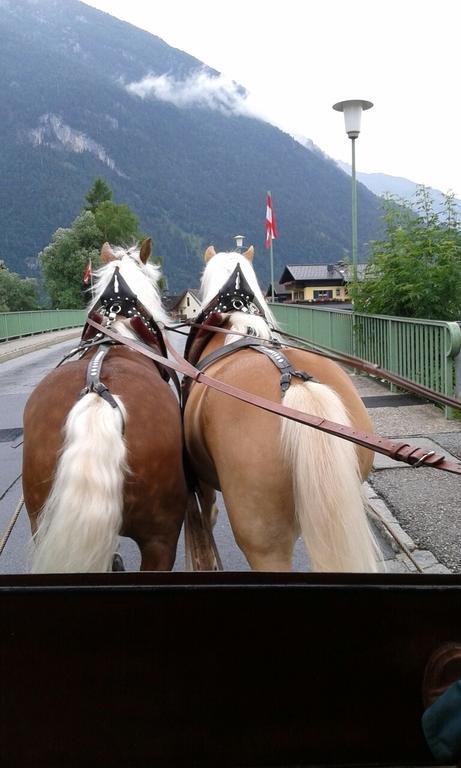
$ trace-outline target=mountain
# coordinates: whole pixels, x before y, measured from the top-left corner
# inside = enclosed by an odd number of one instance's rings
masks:
[[[219,74],[191,56],[167,45],[163,40],[74,0],[0,0],[0,65],[1,77],[0,166],[0,256],[13,271],[34,275],[37,255],[57,228],[69,226],[82,207],[85,193],[99,174],[112,188],[114,203],[127,203],[140,220],[141,229],[154,237],[154,254],[163,256],[165,269],[172,292],[198,282],[203,249],[212,242],[220,251],[233,248],[233,235],[243,233],[256,248],[255,266],[264,285],[269,276],[264,227],[266,191],[271,189],[278,234],[274,249],[276,278],[286,263],[335,263],[350,251],[351,236],[350,181],[337,165],[314,147],[310,148],[247,112],[244,88],[225,82]],[[365,186],[358,184],[360,258],[364,258],[364,243],[379,234],[379,201]]]
[[[415,193],[420,184],[402,177],[398,177],[381,173],[372,173],[356,172],[357,179],[375,194],[380,196],[388,194],[398,196],[410,201],[414,200]],[[439,190],[429,187],[429,192],[434,203],[435,209],[440,209],[443,203],[444,197],[443,193]],[[343,170],[350,175],[352,171],[351,165],[341,161],[337,161],[338,166]],[[461,201],[458,197],[454,199],[455,205],[461,215]]]

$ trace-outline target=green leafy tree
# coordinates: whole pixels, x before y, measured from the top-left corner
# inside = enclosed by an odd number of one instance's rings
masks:
[[[85,195],[87,203],[84,210],[90,211],[94,214],[99,206],[104,202],[111,201],[112,199],[112,192],[104,180],[100,177],[96,177],[92,187]]]
[[[371,242],[371,257],[366,267],[363,281],[349,287],[357,311],[375,314],[432,319],[455,320],[461,318],[461,230],[454,206],[453,194],[445,195],[443,209],[435,212],[428,188],[418,187],[416,204],[413,209],[408,202],[388,197],[384,202],[385,239]]]
[[[53,234],[52,241],[39,255],[39,262],[42,270],[44,286],[54,308],[83,308],[89,298],[82,280],[86,266],[91,259],[93,271],[100,265],[99,255],[102,244],[107,241],[114,245],[128,245],[140,239],[137,218],[126,205],[117,205],[111,201],[112,193],[106,183],[98,177],[95,181],[91,190],[85,195],[88,204],[68,229],[59,229]]]
[[[4,267],[0,269],[0,311],[5,312],[35,310],[39,308],[37,296],[37,281],[31,278],[23,278]]]
[[[138,218],[132,213],[127,205],[117,205],[109,201],[104,201],[96,208],[95,215],[96,224],[100,231],[104,242],[107,241],[114,245],[123,245],[128,244],[133,240],[139,239],[139,233],[138,229],[139,223]]]
[[[89,211],[84,211],[77,217],[70,228],[64,229],[59,229],[53,234],[52,241],[39,255],[39,262],[42,270],[44,285],[49,296],[53,308],[82,308],[86,302],[83,280],[84,271],[91,258],[93,269],[99,265],[99,257],[100,247],[102,243],[100,231],[97,227],[94,214]]]

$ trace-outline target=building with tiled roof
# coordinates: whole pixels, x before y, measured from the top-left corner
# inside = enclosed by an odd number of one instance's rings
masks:
[[[192,319],[199,315],[201,305],[199,289],[193,289],[189,288],[177,297],[171,309],[173,316],[177,319],[181,320]]]
[[[352,279],[352,265],[343,266],[336,264],[326,265],[286,265],[279,281],[286,292],[292,294],[289,300],[314,303],[319,302],[349,302],[347,283]],[[357,264],[357,276],[360,281],[363,277],[366,264]]]

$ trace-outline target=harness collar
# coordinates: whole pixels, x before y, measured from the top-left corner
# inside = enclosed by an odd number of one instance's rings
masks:
[[[237,311],[243,312],[256,315],[266,316],[263,308],[255,296],[239,264],[238,263],[226,283],[221,288],[217,295],[204,310],[205,320],[211,312],[227,313]]]
[[[143,342],[148,344],[154,341],[164,357],[168,355],[162,333],[158,325],[130,287],[120,272],[120,268],[116,265],[110,281],[91,310],[90,317],[98,312],[103,324],[103,318],[107,318],[107,329],[120,316],[128,319],[132,328]],[[158,366],[161,376],[167,381],[172,377],[166,368]],[[83,330],[82,339],[85,339],[88,326],[88,322]]]
[[[147,327],[156,332],[158,327],[130,287],[120,272],[120,267],[116,265],[111,280],[99,298],[92,311],[98,310],[100,314],[108,318],[111,323],[119,316],[129,318],[139,317]]]
[[[185,349],[185,358],[189,359],[190,351],[197,334],[197,326],[208,323],[212,319],[235,312],[242,312],[252,315],[256,315],[265,318],[265,312],[255,295],[242,271],[240,264],[237,264],[234,270],[217,294],[200,313],[195,321],[195,328],[189,333]]]

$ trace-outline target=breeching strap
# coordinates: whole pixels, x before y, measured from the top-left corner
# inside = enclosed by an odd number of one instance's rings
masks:
[[[426,466],[461,475],[461,464],[447,460],[444,456],[404,442],[396,442],[376,435],[358,431],[351,428],[280,404],[257,395],[252,394],[207,375],[181,357],[165,338],[168,350],[175,360],[167,359],[157,354],[140,342],[122,336],[88,318],[88,324],[113,339],[150,358],[160,365],[189,377],[195,382],[200,383],[225,394],[275,414],[339,437],[415,467]]]

